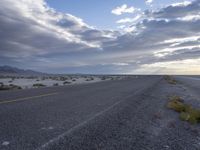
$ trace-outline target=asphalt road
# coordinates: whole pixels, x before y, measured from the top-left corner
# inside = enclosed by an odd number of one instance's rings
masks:
[[[52,143],[57,142],[67,134],[74,132],[80,128],[98,117],[113,117],[103,115],[108,111],[112,110],[116,106],[120,108],[120,105],[130,105],[126,103],[126,99],[133,99],[130,101],[138,101],[136,94],[137,95],[145,90],[154,86],[154,84],[158,83],[162,77],[160,76],[141,76],[138,78],[128,78],[123,80],[113,81],[109,81],[80,85],[35,89],[12,91],[4,91],[0,92],[0,150],[23,150],[44,149],[52,145]],[[58,144],[55,149],[59,148]],[[100,123],[104,125],[104,122]]]
[[[200,76],[176,76],[176,79],[182,83],[187,89],[192,94],[196,97],[199,98],[200,96],[200,91],[199,93],[200,89]]]

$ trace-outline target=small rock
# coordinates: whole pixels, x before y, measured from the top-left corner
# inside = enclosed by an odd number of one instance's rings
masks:
[[[176,121],[172,121],[168,123],[167,126],[169,128],[175,128],[176,127],[175,122]]]
[[[192,128],[191,131],[195,136],[199,136],[199,130],[195,128]]]
[[[161,119],[162,117],[162,116],[161,112],[158,112],[153,115],[154,119]]]
[[[184,123],[184,126],[185,130],[190,130],[192,128],[188,125],[190,124]]]
[[[55,129],[52,127],[47,128],[50,130]]]
[[[170,147],[167,145],[162,146],[167,149]]]
[[[10,143],[7,141],[5,141],[1,144],[4,146],[8,146]]]

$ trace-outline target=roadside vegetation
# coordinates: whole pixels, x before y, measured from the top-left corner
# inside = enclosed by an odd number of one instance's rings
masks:
[[[176,112],[180,113],[180,116],[179,116],[182,121],[186,121],[192,124],[200,123],[200,110],[192,107],[191,105],[187,104],[185,104],[183,99],[181,97],[177,96],[173,96],[169,98],[171,99],[170,100],[167,105],[168,108],[171,109],[175,110]]]
[[[58,85],[60,84],[57,83],[53,84],[53,86],[60,86]]]
[[[92,77],[88,78],[84,81],[91,81],[95,79]]]
[[[106,76],[104,76],[100,78],[102,79],[100,80],[106,80],[107,79]]]
[[[5,85],[2,83],[0,83],[0,90],[16,90],[23,89],[21,87],[13,84]]]
[[[34,86],[32,87],[45,87],[45,85],[41,83],[37,83],[32,85]]]
[[[48,75],[42,76],[21,76],[3,75],[1,76],[0,74],[0,90],[22,89],[26,89],[37,88],[45,87],[58,86],[76,84],[89,83],[94,82],[114,80],[118,80],[123,78],[127,78],[130,76],[112,75],[91,75],[73,74],[66,75],[68,74],[64,75],[58,75],[46,76]]]
[[[177,81],[171,76],[168,75],[164,76],[164,78],[169,84],[176,85],[177,83]]]
[[[71,84],[71,82],[67,81],[66,81],[62,84],[66,85],[67,84]]]

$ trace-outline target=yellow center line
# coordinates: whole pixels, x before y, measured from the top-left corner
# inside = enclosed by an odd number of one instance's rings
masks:
[[[23,101],[30,100],[32,99],[45,97],[58,94],[59,93],[54,92],[56,93],[53,93],[45,94],[41,95],[28,97],[15,99],[16,100],[10,100],[0,101],[0,105],[3,104],[5,104],[10,103]]]

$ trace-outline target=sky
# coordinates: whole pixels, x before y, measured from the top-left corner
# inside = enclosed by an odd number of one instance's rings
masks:
[[[11,0],[1,0],[0,11],[0,65],[7,65],[49,73],[74,73],[107,74],[200,74],[200,0],[110,0],[108,1],[86,0],[19,0],[15,1]]]

